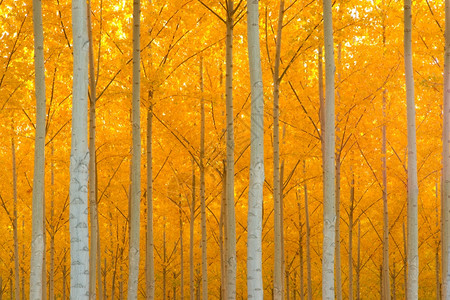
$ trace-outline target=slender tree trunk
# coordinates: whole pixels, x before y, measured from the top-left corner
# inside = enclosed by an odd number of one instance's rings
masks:
[[[407,125],[408,147],[408,209],[407,213],[408,225],[408,249],[407,258],[408,284],[407,288],[408,299],[418,299],[418,279],[419,267],[418,244],[418,190],[417,167],[416,133],[415,118],[415,106],[413,69],[412,60],[412,40],[411,36],[412,26],[411,0],[404,0],[404,49],[405,69],[407,108]]]
[[[222,184],[221,210],[219,229],[220,227],[219,236],[220,247],[221,269],[221,299],[226,299],[226,266],[225,257],[226,259],[224,240],[226,224],[225,220],[226,218],[225,214],[226,208],[225,204],[226,202],[226,167],[225,162],[223,163]]]
[[[300,271],[300,287],[299,291],[301,300],[304,300],[304,267],[303,246],[303,225],[301,215],[301,204],[299,200],[298,205],[298,211],[299,231],[299,252],[300,268],[299,273]],[[296,291],[294,289],[294,296],[296,295]]]
[[[332,9],[331,0],[323,0],[325,54],[326,88],[325,122],[324,143],[324,189],[323,230],[323,249],[322,272],[322,295],[323,299],[334,299],[335,295],[334,279],[335,227],[336,214],[335,207],[335,137],[334,88],[334,76],[335,68],[334,59],[332,17]]]
[[[14,291],[15,299],[20,300],[20,282],[19,271],[20,273],[19,264],[19,250],[17,220],[18,220],[17,209],[17,176],[15,146],[15,142],[14,137],[15,133],[13,128],[13,136],[11,140],[12,145],[12,155],[13,189],[13,228],[14,250]],[[0,289],[2,288],[0,284]]]
[[[202,299],[204,300],[208,299],[208,286],[207,263],[207,243],[206,220],[206,214],[205,191],[205,179],[204,156],[205,126],[205,113],[204,109],[203,86],[203,62],[201,58],[200,67],[200,90],[202,94],[201,99],[201,126],[200,149],[200,190],[201,212],[201,238],[202,260]]]
[[[89,151],[91,157],[89,163],[89,181],[90,231],[90,255],[89,289],[90,299],[97,299],[96,288],[97,261],[99,236],[97,203],[96,190],[96,146],[95,142],[96,128],[96,92],[95,71],[93,49],[92,27],[91,20],[91,2],[90,0],[86,2],[88,6],[87,15],[87,20],[89,44],[89,90],[90,94],[89,109]],[[98,285],[99,289],[101,289],[101,285]]]
[[[133,61],[132,114],[132,137],[133,135],[131,182],[132,186],[131,189],[130,230],[129,265],[128,290],[128,300],[137,299],[138,289],[139,264],[140,246],[139,248],[140,234],[140,200],[141,196],[140,181],[141,175],[140,173],[141,159],[140,155],[141,151],[140,126],[140,0],[133,0]]]
[[[444,87],[443,104],[444,108],[443,119],[443,135],[442,137],[443,143],[442,166],[443,164],[442,175],[442,187],[441,196],[442,209],[441,213],[442,239],[442,292],[443,298],[448,299],[450,298],[450,224],[450,150],[450,0],[445,0],[445,43],[444,66]]]
[[[153,109],[152,96],[153,92],[149,90],[149,99],[150,103],[149,108],[147,112],[147,225],[146,258],[146,275],[147,297],[148,300],[154,300],[155,284],[154,255],[153,223],[153,177],[152,173],[153,169],[152,156],[152,125]]]
[[[361,242],[361,236],[360,225],[360,221],[358,218],[358,229],[357,236],[358,234],[357,247],[357,258],[356,277],[357,275],[356,282],[356,299],[359,300],[360,300],[360,281],[361,261],[361,246],[360,248]]]
[[[263,99],[263,88],[261,64],[259,34],[259,18],[258,1],[247,1],[247,29],[251,92],[251,142],[249,192],[248,217],[247,265],[247,294],[250,299],[263,299],[262,266],[262,247],[261,242],[264,175],[264,156],[263,139],[264,135],[263,118],[263,110],[264,106]],[[279,181],[274,184],[279,187]]]
[[[30,300],[41,299],[43,295],[43,286],[44,280],[43,276],[45,251],[44,210],[44,185],[45,181],[44,177],[45,159],[44,149],[45,145],[45,121],[46,111],[45,88],[45,77],[44,56],[43,33],[42,10],[41,1],[33,0],[33,18],[35,65],[35,86],[36,108],[36,123],[35,146],[34,171],[32,203],[32,235],[31,252],[30,275]]]
[[[348,257],[348,261],[349,269],[348,273],[349,289],[349,295],[348,299],[353,300],[353,258],[352,254],[353,250],[353,238],[354,216],[354,206],[355,194],[354,183],[355,185],[354,179],[354,175],[352,172],[352,176],[350,188],[350,197],[349,220],[349,234]]]
[[[404,268],[403,267],[404,273],[404,290],[405,298],[406,300],[408,299],[408,295],[407,290],[408,285],[407,266],[407,239],[405,229],[405,225],[403,222],[402,227],[403,238],[404,254],[404,258],[403,262]]]
[[[50,234],[50,261],[49,282],[49,299],[54,300],[54,268],[55,246],[55,229],[53,224],[54,216],[54,197],[55,199],[54,190],[54,146],[52,141],[51,146],[51,167],[50,165],[51,171],[51,197],[50,220],[50,229],[51,227]]]
[[[273,296],[275,300],[279,300],[283,299],[284,292],[283,279],[283,254],[282,250],[283,246],[282,233],[283,229],[281,224],[282,222],[282,211],[280,190],[280,186],[279,139],[279,90],[280,80],[279,73],[280,63],[281,47],[284,7],[284,0],[280,1],[278,20],[276,42],[276,50],[274,67],[273,82],[274,86],[273,93],[273,188],[274,210],[274,271]]]
[[[340,205],[341,199],[340,195],[341,183],[341,159],[342,147],[341,140],[339,135],[340,131],[339,122],[340,122],[339,112],[336,113],[336,143],[338,148],[336,150],[335,167],[336,171],[335,196],[336,224],[335,222],[335,254],[336,258],[335,265],[336,287],[337,285],[336,294],[336,300],[342,300],[342,285],[341,268],[341,249],[340,245],[341,241],[340,234]],[[341,65],[341,44],[339,41],[338,48],[338,82],[341,83],[341,74],[342,70]],[[337,105],[340,106],[340,88],[338,87],[336,92],[337,96]]]
[[[384,119],[382,130],[382,159],[383,193],[383,253],[382,276],[382,299],[386,300],[390,300],[390,286],[389,263],[389,220],[388,215],[387,182],[386,150],[386,95],[387,91],[385,89],[383,92],[383,121]]]
[[[307,284],[308,300],[312,300],[312,273],[311,269],[310,238],[310,230],[309,215],[308,196],[308,192],[307,183],[305,179],[304,184],[304,196],[305,214],[306,236],[306,252],[307,274]],[[303,168],[304,176],[306,179],[306,163],[307,162],[303,161]]]
[[[184,299],[184,257],[183,236],[183,224],[182,217],[181,200],[181,196],[180,194],[179,207],[179,232],[180,238],[179,236],[180,242],[180,299]],[[175,278],[175,274],[174,272],[174,276]]]
[[[226,152],[227,160],[226,164],[227,168],[227,177],[226,181],[227,187],[226,191],[227,205],[226,220],[227,231],[226,240],[227,284],[227,299],[235,299],[236,297],[236,239],[235,216],[234,193],[234,128],[233,105],[233,97],[232,93],[233,87],[233,54],[232,50],[233,38],[233,29],[234,21],[233,17],[234,11],[233,4],[233,0],[227,0],[228,2],[227,8],[226,33],[226,117],[227,131]]]
[[[435,264],[436,264],[436,299],[439,300],[441,299],[441,293],[440,274],[440,267],[441,267],[439,259],[439,247],[440,249],[439,242],[439,235],[436,241]],[[436,222],[436,228],[439,228],[439,218],[438,209],[439,203],[438,180],[436,182],[435,188],[436,194],[436,206],[435,210]]]
[[[192,201],[190,215],[190,251],[189,249],[190,256],[189,260],[190,264],[190,279],[189,277],[190,285],[190,299],[193,300],[195,295],[194,291],[195,287],[194,270],[194,236],[195,214],[195,199],[196,195],[195,194],[195,184],[196,186],[195,174],[194,161],[192,161]]]
[[[89,299],[89,245],[88,216],[87,212],[88,206],[88,196],[87,192],[88,180],[89,151],[87,141],[87,108],[88,86],[88,47],[85,46],[89,42],[87,30],[87,9],[85,1],[77,0],[72,1],[73,44],[74,52],[72,121],[72,137],[70,171],[70,215],[71,253],[71,286],[70,297],[73,299]]]

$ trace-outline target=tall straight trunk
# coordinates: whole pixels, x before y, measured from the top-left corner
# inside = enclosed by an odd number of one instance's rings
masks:
[[[402,227],[403,238],[404,254],[404,258],[403,262],[404,268],[403,266],[404,274],[404,289],[405,299],[408,299],[407,286],[408,286],[407,267],[406,268],[407,264],[407,239],[405,229],[405,225],[403,222]]]
[[[220,251],[221,267],[221,299],[226,299],[226,268],[225,255],[226,257],[225,249],[224,240],[226,224],[225,220],[226,218],[225,214],[226,208],[225,204],[226,200],[226,166],[224,161],[222,177],[222,189],[221,206],[221,210],[219,224],[220,231],[219,232]]]
[[[304,267],[303,246],[303,225],[301,215],[301,204],[302,203],[298,202],[298,211],[299,231],[299,242],[298,240],[299,246],[299,252],[300,270],[299,268],[300,276],[300,287],[299,291],[301,300],[304,300]],[[296,294],[296,291],[294,288],[294,298]]]
[[[54,191],[54,146],[52,141],[51,146],[51,162],[50,166],[51,170],[51,196],[50,219],[50,226],[51,230],[50,237],[50,260],[49,281],[49,299],[54,300],[54,271],[55,243],[55,232],[53,223],[54,217],[54,200],[55,196]]]
[[[234,128],[233,105],[233,97],[232,93],[233,87],[233,54],[232,50],[233,38],[234,13],[233,0],[227,0],[226,39],[226,125],[227,136],[226,143],[226,153],[227,159],[226,164],[227,168],[226,189],[226,204],[227,208],[226,217],[227,230],[226,241],[227,283],[227,299],[236,299],[236,275],[237,271],[236,258],[236,235],[235,216],[234,193]]]
[[[335,295],[334,278],[335,228],[336,213],[335,208],[335,134],[334,75],[335,69],[332,18],[332,7],[331,0],[323,0],[325,56],[326,99],[325,110],[324,154],[324,186],[323,197],[324,201],[323,216],[323,237],[322,282],[322,295],[323,299],[334,299]]]
[[[139,248],[140,236],[140,203],[141,191],[140,187],[141,177],[140,171],[141,161],[140,155],[141,151],[140,126],[140,0],[133,0],[133,76],[132,99],[132,137],[133,141],[132,154],[131,186],[130,227],[129,267],[128,288],[128,300],[137,299],[138,289],[139,264],[140,246]]]
[[[284,7],[284,0],[280,1],[278,20],[276,42],[276,50],[274,66],[273,81],[274,88],[273,91],[273,188],[274,210],[274,271],[273,294],[274,300],[282,300],[284,295],[283,274],[283,260],[282,219],[282,212],[280,189],[280,165],[279,161],[280,157],[279,150],[279,91],[280,79],[279,74],[280,64],[281,46],[283,21]]]
[[[306,251],[307,273],[307,284],[308,300],[312,300],[312,276],[311,265],[310,242],[310,228],[309,217],[308,194],[307,183],[305,179],[304,184],[304,196],[305,214],[306,236]],[[305,161],[303,162],[304,166],[304,176],[306,179],[306,163]]]
[[[339,121],[340,123],[339,111],[336,114],[336,143],[338,147],[336,150],[335,167],[336,171],[335,186],[335,208],[336,212],[335,235],[335,254],[336,258],[335,263],[335,267],[336,287],[337,285],[336,294],[336,300],[342,300],[342,289],[341,266],[341,249],[340,245],[341,241],[340,234],[340,207],[341,171],[341,160],[342,146],[339,134],[340,132]],[[339,42],[338,47],[338,82],[341,83],[341,74],[342,70],[341,65],[341,42]],[[338,87],[336,92],[337,96],[337,104],[339,107],[340,101],[340,88]]]
[[[146,275],[147,299],[152,300],[154,299],[155,285],[154,255],[153,223],[153,178],[152,147],[152,128],[153,106],[152,102],[150,102],[149,110],[148,108],[147,113],[147,223],[146,234],[147,232],[146,241]],[[152,93],[153,92],[149,91],[149,101],[153,101],[152,100]]]
[[[382,105],[383,115],[382,138],[382,166],[383,188],[383,253],[382,276],[382,299],[390,300],[390,286],[389,263],[389,226],[387,194],[387,177],[386,154],[386,95],[387,91],[385,89],[383,92],[383,107]]]
[[[443,146],[442,163],[443,167],[442,172],[442,187],[441,196],[442,209],[441,213],[442,239],[442,292],[443,298],[450,299],[450,214],[450,140],[450,0],[445,0],[445,43],[444,66],[444,87],[443,104],[444,108],[443,117],[443,134],[442,138],[443,142]]]
[[[436,241],[435,263],[436,271],[435,269],[436,279],[436,299],[439,300],[441,299],[441,295],[440,274],[440,270],[439,251],[440,246],[439,245],[439,237]],[[438,182],[437,180],[435,185],[436,197],[436,206],[435,210],[436,222],[436,228],[439,228],[439,220],[438,209],[439,197],[438,186]]]
[[[70,212],[71,258],[71,286],[70,297],[73,299],[89,299],[89,255],[88,208],[88,195],[87,191],[88,181],[88,175],[89,155],[87,139],[87,108],[88,86],[88,48],[85,43],[89,43],[87,28],[87,11],[86,2],[81,0],[74,0],[72,3],[72,18],[74,59],[73,76],[72,132],[72,136],[70,170]]]
[[[13,190],[13,228],[14,250],[14,291],[15,299],[20,300],[20,279],[19,274],[20,270],[19,265],[19,246],[18,239],[17,222],[18,218],[17,211],[17,179],[16,158],[15,149],[14,128],[13,131],[13,136],[11,140],[12,154]],[[0,289],[2,288],[0,284]]]
[[[348,257],[348,266],[349,264],[348,279],[349,285],[348,298],[349,300],[353,300],[353,258],[352,254],[353,250],[353,239],[354,213],[355,191],[354,186],[355,182],[354,179],[354,175],[352,172],[352,177],[350,189],[350,198],[349,219],[348,223],[349,229],[349,234]]]
[[[207,264],[207,243],[206,220],[206,214],[205,191],[205,172],[204,163],[205,123],[204,99],[203,96],[203,61],[201,58],[200,65],[200,90],[202,94],[201,97],[201,125],[200,148],[200,187],[201,221],[201,238],[202,260],[202,299],[205,300],[208,298],[208,287]]]
[[[411,35],[412,27],[412,23],[411,0],[404,0],[404,48],[405,70],[406,87],[407,109],[407,126],[408,148],[408,207],[407,212],[408,228],[408,250],[407,257],[408,285],[407,289],[408,299],[417,299],[418,295],[418,281],[419,267],[418,244],[418,190],[417,167],[416,133],[415,116],[415,106],[414,85],[412,55],[412,39]]]
[[[247,25],[248,51],[250,75],[251,93],[251,142],[249,192],[248,217],[247,265],[247,292],[248,298],[255,299],[263,299],[262,266],[262,247],[261,243],[262,225],[263,192],[264,180],[264,154],[263,141],[264,135],[263,118],[264,120],[263,111],[264,107],[263,98],[263,87],[261,66],[259,32],[259,18],[258,1],[247,1]],[[274,185],[279,185],[279,181]]]
[[[89,44],[89,90],[90,94],[89,109],[89,151],[91,157],[89,163],[89,196],[90,230],[90,255],[89,287],[90,299],[97,299],[96,288],[96,271],[99,266],[97,266],[97,262],[99,234],[96,189],[96,146],[95,142],[96,122],[96,92],[95,71],[93,49],[92,27],[91,20],[91,0],[87,1],[88,7],[87,16],[87,20]],[[99,284],[99,290],[101,290],[101,284]],[[99,295],[101,300],[103,298]]]
[[[41,1],[37,0],[33,0],[33,20],[35,64],[35,86],[36,108],[36,123],[35,146],[34,169],[33,189],[32,198],[32,235],[31,252],[30,275],[30,300],[41,299],[43,295],[43,285],[44,281],[43,276],[45,248],[44,213],[44,188],[45,178],[44,180],[45,156],[44,152],[45,144],[45,121],[46,111],[45,88],[45,77],[44,56],[43,33],[42,10]]]
[[[180,238],[179,236],[180,242],[180,299],[184,299],[184,257],[183,236],[183,224],[182,217],[181,200],[181,196],[180,194],[179,207],[179,232]],[[174,278],[175,276],[175,271],[174,273]]]
[[[360,300],[360,280],[361,262],[361,246],[360,248],[361,242],[361,238],[360,223],[360,219],[358,219],[358,223],[357,242],[357,256],[356,279],[356,299],[359,300]]]
[[[190,285],[190,299],[193,300],[195,295],[194,291],[195,287],[194,270],[194,228],[195,222],[194,224],[195,218],[195,196],[196,198],[195,191],[195,183],[196,185],[195,174],[194,161],[192,161],[192,201],[190,213],[190,247],[189,253],[190,275],[189,279]]]

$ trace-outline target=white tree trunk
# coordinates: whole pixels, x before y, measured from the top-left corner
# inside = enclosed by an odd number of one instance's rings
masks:
[[[280,190],[281,188],[280,182],[279,143],[279,86],[280,82],[279,73],[281,50],[281,45],[284,8],[284,1],[282,0],[280,2],[278,20],[276,42],[276,52],[274,66],[273,82],[274,86],[273,93],[273,188],[274,210],[274,269],[273,296],[275,300],[279,300],[283,299],[284,292],[283,279],[283,242],[282,237],[283,233],[282,222],[282,211]],[[259,43],[259,35],[257,38]]]
[[[442,230],[442,294],[444,299],[450,299],[450,257],[450,232],[449,228],[450,216],[450,145],[450,0],[445,0],[445,44],[444,67],[444,93],[443,100],[444,104],[443,121],[443,147],[442,162],[443,166],[442,175],[442,197],[441,201],[442,205],[442,214],[441,216]]]
[[[17,173],[16,164],[15,145],[14,134],[15,136],[14,127],[12,128],[13,136],[11,140],[12,144],[12,154],[13,188],[13,228],[14,250],[14,291],[15,299],[20,300],[20,281],[19,274],[20,270],[19,265],[19,249],[17,225],[18,216],[17,211]]]
[[[404,0],[404,49],[405,69],[407,108],[407,126],[408,148],[408,187],[407,232],[407,240],[408,244],[407,251],[407,265],[408,277],[407,296],[409,300],[418,299],[418,281],[419,267],[418,244],[418,190],[417,167],[416,133],[415,118],[414,80],[413,75],[412,52],[412,40],[411,36],[412,26],[411,0]]]
[[[195,293],[194,292],[195,288],[194,283],[195,285],[194,270],[194,236],[195,214],[195,196],[196,198],[195,191],[195,184],[196,186],[195,179],[195,174],[194,161],[192,161],[192,199],[190,215],[190,239],[189,254],[190,274],[189,278],[190,286],[190,300],[194,300]]]
[[[226,205],[227,209],[226,216],[226,249],[227,277],[226,281],[227,285],[227,299],[236,299],[236,275],[237,271],[236,254],[236,235],[235,216],[234,193],[234,127],[233,104],[233,96],[232,92],[233,86],[233,54],[232,50],[233,38],[233,28],[234,22],[233,17],[234,11],[233,4],[233,0],[228,0],[227,8],[226,33],[226,125],[227,129],[226,148],[226,153],[227,159],[226,164],[227,168],[226,189]]]
[[[129,300],[137,299],[138,289],[139,263],[140,250],[139,246],[140,238],[140,205],[141,191],[140,187],[141,177],[140,171],[141,161],[140,117],[140,0],[133,0],[133,75],[132,98],[132,141],[133,139],[132,154],[131,183],[130,220],[130,236],[129,259],[128,290],[127,292]]]
[[[90,236],[90,255],[89,290],[91,299],[97,299],[96,288],[97,263],[99,234],[96,189],[96,146],[95,142],[96,120],[96,92],[95,71],[93,49],[92,27],[90,13],[91,15],[91,0],[86,3],[88,4],[87,20],[89,44],[89,89],[90,93],[89,110],[89,150],[90,154],[89,169],[89,190]],[[99,283],[99,290],[101,290],[101,286]],[[103,298],[99,295],[101,300]]]
[[[44,153],[45,141],[45,118],[46,112],[45,89],[45,76],[43,35],[42,9],[40,0],[33,0],[33,20],[34,38],[35,60],[35,85],[36,107],[36,124],[35,147],[33,188],[32,201],[32,237],[31,252],[30,275],[30,300],[42,299],[43,287],[43,267],[45,250],[44,213],[44,179],[45,157]]]
[[[86,2],[81,0],[72,0],[72,18],[74,59],[73,76],[72,132],[70,171],[70,210],[71,260],[71,288],[70,295],[71,299],[89,299],[89,243],[88,220],[88,172],[89,158],[87,128],[87,108],[88,86],[88,56],[89,42],[87,28],[87,11]]]
[[[335,295],[334,278],[335,228],[336,217],[335,206],[335,133],[334,76],[335,69],[332,18],[332,7],[331,0],[323,0],[325,60],[325,76],[326,80],[325,113],[324,119],[325,121],[324,144],[324,194],[323,223],[323,243],[322,276],[322,295],[323,299],[334,300]]]
[[[264,136],[263,119],[263,88],[261,64],[260,52],[259,29],[259,20],[258,1],[249,1],[247,3],[247,23],[248,51],[250,71],[251,95],[251,146],[250,169],[249,197],[248,212],[248,231],[247,254],[247,281],[248,299],[263,299],[262,270],[262,247],[261,242],[262,220],[263,193],[264,177],[264,157],[263,140]]]

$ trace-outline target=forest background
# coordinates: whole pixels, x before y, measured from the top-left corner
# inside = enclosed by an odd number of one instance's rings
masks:
[[[153,210],[156,298],[177,298],[190,293],[188,243],[190,236],[189,226],[194,215],[193,256],[195,295],[201,292],[200,176],[201,98],[205,109],[205,139],[204,162],[206,217],[208,296],[219,299],[221,291],[221,250],[223,226],[221,207],[226,146],[225,77],[225,3],[218,1],[155,1],[141,2],[141,100],[142,174],[146,172],[146,116],[150,107],[153,118]],[[383,237],[382,126],[386,125],[387,194],[389,209],[389,275],[392,297],[405,296],[407,171],[406,96],[403,62],[403,3],[396,1],[371,1],[337,0],[333,5],[336,76],[336,155],[340,169],[339,196],[340,221],[341,291],[345,299],[351,292],[372,299],[380,297]],[[284,8],[283,33],[280,60],[280,158],[282,169],[284,292],[288,300],[307,294],[307,264],[311,265],[311,297],[321,296],[321,279],[323,196],[319,77],[320,48],[323,44],[321,1],[287,1]],[[124,1],[93,0],[91,4],[92,35],[95,63],[97,192],[101,290],[105,299],[121,298],[127,289],[128,265],[131,144],[132,44],[132,4]],[[1,294],[5,296],[19,290],[24,300],[29,293],[34,145],[35,127],[33,26],[30,2],[2,0],[0,4],[0,125],[1,203],[0,228],[4,229],[0,242]],[[42,2],[46,80],[45,171],[46,289],[51,299],[68,297],[70,260],[69,213],[69,179],[73,49],[70,1],[59,0]],[[440,291],[440,198],[444,33],[444,1],[413,1],[412,32],[416,101],[418,186],[420,191],[418,208],[419,240],[419,299],[436,299]],[[250,81],[248,68],[245,2],[236,2],[233,51],[234,138],[237,281],[236,288],[237,298],[246,298],[247,197],[249,182],[250,140]],[[262,239],[264,295],[273,293],[274,238],[272,105],[273,81],[279,1],[260,1],[260,34],[264,89],[264,149],[265,174]],[[146,195],[147,179],[142,175],[141,219],[141,253],[139,297],[146,296],[144,257],[147,207]],[[14,255],[14,226],[17,231],[18,256]],[[19,265],[19,273],[15,267],[15,258]],[[383,114],[383,94],[386,102]],[[305,213],[305,194],[308,201]]]

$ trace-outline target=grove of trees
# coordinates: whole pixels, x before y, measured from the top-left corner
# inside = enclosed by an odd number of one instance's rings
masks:
[[[14,1],[0,0],[0,166],[0,299],[320,299],[450,299],[450,0],[359,1],[239,0],[121,1],[99,0]]]

